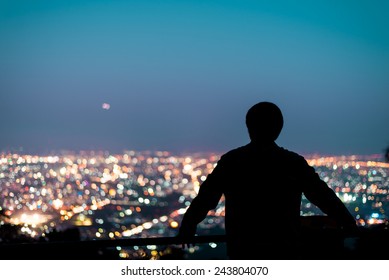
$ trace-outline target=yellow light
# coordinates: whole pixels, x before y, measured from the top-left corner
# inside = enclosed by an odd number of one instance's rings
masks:
[[[174,221],[171,221],[170,224],[171,227],[174,228],[178,228],[179,225],[178,222]]]
[[[157,256],[158,254],[159,253],[155,250],[151,251],[151,253],[152,256]]]
[[[122,252],[118,255],[122,258],[128,258],[129,256],[129,254],[125,252]]]

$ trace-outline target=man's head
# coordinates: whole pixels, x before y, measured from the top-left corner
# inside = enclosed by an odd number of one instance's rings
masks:
[[[278,137],[282,129],[283,125],[283,117],[280,109],[274,104],[270,102],[260,102],[251,107],[248,111],[246,115],[246,124],[249,132],[250,140],[258,142],[268,142],[275,141]]]

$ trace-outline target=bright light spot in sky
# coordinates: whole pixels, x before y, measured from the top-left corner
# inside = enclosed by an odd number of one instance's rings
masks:
[[[103,102],[102,107],[104,110],[109,110],[110,108],[110,104],[106,103],[104,103]]]

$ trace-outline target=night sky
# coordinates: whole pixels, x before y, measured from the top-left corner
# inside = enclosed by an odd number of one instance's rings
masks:
[[[28,153],[41,153],[62,149],[78,150],[101,149],[117,152],[128,150],[208,151],[223,152],[245,144],[249,141],[244,121],[246,112],[257,101],[272,101],[279,105],[284,114],[285,124],[277,144],[300,153],[343,154],[363,154],[382,153],[389,143],[389,1],[247,1],[243,0],[151,1],[97,1],[11,1],[0,0],[0,151],[21,148]],[[111,104],[109,110],[101,108],[103,103]]]

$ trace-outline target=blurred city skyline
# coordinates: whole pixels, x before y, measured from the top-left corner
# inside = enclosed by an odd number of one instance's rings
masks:
[[[382,154],[389,143],[389,132],[387,128],[389,96],[389,34],[388,1],[344,1],[190,1],[54,1],[41,0],[37,1],[0,1],[0,151],[23,149],[27,153],[42,153],[57,150],[107,150],[114,153],[126,150],[208,151],[223,152],[249,142],[244,121],[246,111],[257,102],[266,100],[278,103],[284,114],[285,124],[277,143],[285,148],[304,154],[348,155],[353,154]]]
[[[77,155],[73,154],[66,154],[59,156],[0,155],[0,212],[7,223],[21,226],[22,233],[33,238],[43,237],[55,228],[60,230],[77,227],[85,239],[102,238],[142,237],[159,236],[175,236],[182,217],[201,186],[215,166],[220,156],[212,154],[202,155],[197,154],[181,156],[165,152],[142,152],[128,151],[120,155],[112,155],[101,153]],[[364,227],[384,224],[387,219],[388,203],[388,180],[387,175],[389,164],[374,156],[340,156],[338,157],[313,157],[307,159],[308,164],[315,168],[318,175],[336,194],[350,211],[359,226]],[[223,197],[217,206],[200,225],[200,232],[206,234],[224,227],[225,202]],[[301,216],[324,215],[320,209],[303,197],[300,210]],[[285,195],[281,192],[270,199],[275,207],[281,207],[277,195]],[[278,219],[278,212],[269,211],[268,215]],[[278,164],[274,164],[271,168],[283,170]],[[271,182],[267,187],[275,188]]]

